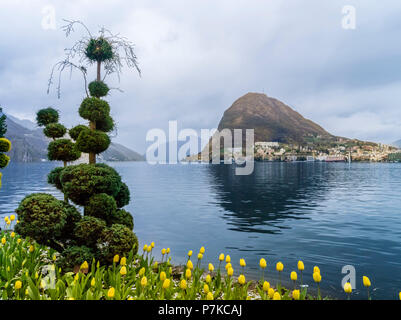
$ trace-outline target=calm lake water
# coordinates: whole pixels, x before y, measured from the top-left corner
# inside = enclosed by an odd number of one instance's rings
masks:
[[[202,245],[206,248],[203,265],[212,261],[218,267],[218,253],[230,254],[235,271],[238,275],[240,258],[245,258],[247,263],[246,273],[250,279],[259,277],[258,261],[262,257],[266,258],[268,266],[265,276],[275,285],[277,277],[274,266],[278,260],[284,263],[283,279],[288,278],[291,271],[296,269],[297,262],[300,258],[305,262],[304,282],[315,288],[312,278],[312,271],[314,264],[320,267],[323,280],[321,286],[325,294],[337,297],[343,297],[341,286],[342,266],[353,265],[356,270],[357,287],[353,294],[354,298],[366,298],[366,293],[362,285],[362,275],[368,275],[372,281],[373,297],[377,299],[396,299],[401,288],[401,164],[339,163],[256,163],[254,173],[249,176],[235,176],[234,166],[197,164],[185,165],[163,165],[151,166],[145,163],[111,163],[120,173],[131,190],[132,200],[127,208],[134,216],[135,230],[141,245],[155,241],[158,257],[162,247],[171,247],[174,264],[185,263],[188,250],[192,249],[196,253]],[[0,191],[0,215],[7,215],[13,212],[22,198],[32,192],[49,192],[62,199],[62,195],[46,183],[46,176],[55,163],[16,164],[12,163],[3,173],[3,187]]]

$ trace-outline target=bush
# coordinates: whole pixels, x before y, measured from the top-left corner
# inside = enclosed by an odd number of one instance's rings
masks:
[[[62,253],[62,257],[60,260],[59,265],[62,269],[65,272],[74,270],[74,267],[79,266],[85,261],[91,264],[95,256],[91,249],[85,246],[72,246],[65,249]]]
[[[85,216],[90,216],[98,218],[104,220],[109,224],[112,219],[112,217],[117,208],[116,202],[114,198],[104,193],[102,193],[93,195],[89,200],[88,203],[85,207],[84,212]]]
[[[98,238],[106,231],[106,224],[104,221],[94,217],[87,216],[82,218],[82,220],[76,224],[74,231],[74,235],[78,243],[78,244],[85,245],[95,249]]]
[[[52,123],[57,123],[59,120],[59,115],[58,111],[50,107],[49,108],[43,109],[42,109],[39,111],[37,113],[36,119],[38,126],[44,126],[48,125]]]
[[[7,155],[0,153],[0,168],[5,168],[8,164],[10,160],[10,156],[9,158]]]
[[[0,152],[9,152],[11,149],[11,143],[8,139],[4,138],[0,138]]]
[[[50,160],[63,161],[67,162],[74,161],[80,158],[81,154],[81,153],[77,148],[76,146],[71,140],[67,139],[61,139],[50,142],[48,146],[48,159]]]
[[[106,96],[108,94],[109,90],[108,86],[102,81],[93,81],[89,83],[88,88],[91,96],[99,98],[102,97]]]
[[[48,174],[47,179],[48,183],[54,185],[57,189],[62,190],[62,185],[60,180],[61,172],[62,172],[64,168],[62,167],[56,167]]]
[[[114,121],[111,116],[108,115],[103,119],[97,121],[96,124],[96,129],[101,131],[104,132],[110,132],[114,129],[115,125]]]
[[[134,223],[133,216],[128,212],[122,209],[115,210],[112,216],[112,223],[115,224],[120,224],[125,226],[131,230],[135,229],[134,228]]]
[[[82,102],[79,109],[79,113],[82,118],[95,122],[105,118],[105,117],[109,115],[110,111],[110,107],[108,103],[104,100],[95,97],[91,97],[89,98],[85,98]]]
[[[51,123],[47,125],[43,131],[46,137],[52,138],[54,139],[63,137],[66,134],[67,130],[62,124],[56,123]]]
[[[99,154],[105,151],[109,146],[111,142],[107,134],[98,130],[82,130],[76,142],[77,148],[81,151],[87,153],[92,153]]]
[[[122,183],[121,187],[115,198],[117,205],[118,208],[121,208],[129,204],[130,200],[130,192],[127,185],[124,183]]]
[[[60,178],[64,193],[75,203],[84,207],[92,196],[99,193],[105,193],[111,196],[115,197],[118,193],[121,187],[121,178],[117,172],[112,168],[104,164],[98,164],[94,165],[88,164],[79,164],[81,165],[69,166],[62,171]]]
[[[111,263],[113,259],[114,255],[118,254],[120,256],[127,256],[130,251],[135,247],[134,252],[132,253],[136,254],[138,249],[138,241],[136,235],[129,229],[125,226],[118,224],[113,224],[110,228],[109,227],[102,237],[99,237],[97,246],[99,251],[98,254],[98,258],[104,263]]]
[[[30,237],[34,239],[39,243],[52,246],[55,239],[61,237],[63,229],[67,221],[67,211],[64,202],[57,199],[49,194],[38,193],[29,195],[23,199],[16,211],[19,221],[15,228],[16,232],[25,237]]]
[[[87,58],[91,61],[101,61],[99,62],[110,60],[113,58],[113,49],[111,45],[105,38],[101,37],[100,37],[96,39],[93,39],[95,38],[90,39],[85,52]]]
[[[81,132],[81,131],[85,130],[89,130],[89,128],[85,125],[78,125],[69,130],[69,134],[72,139],[76,141],[78,137]]]
[[[70,242],[76,226],[81,220],[82,218],[81,214],[74,206],[67,203],[63,203],[66,211],[66,223],[63,228],[61,236],[57,239],[60,239],[63,243],[67,243]]]

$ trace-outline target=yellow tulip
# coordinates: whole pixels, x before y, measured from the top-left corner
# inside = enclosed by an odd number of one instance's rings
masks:
[[[33,253],[32,252],[34,251],[34,247],[32,244],[29,249],[29,252]]]
[[[13,221],[15,220],[15,215],[10,215],[10,220]]]
[[[259,264],[262,269],[265,269],[267,267],[267,263],[265,259],[263,258],[261,258]]]
[[[14,238],[15,236],[15,232],[11,232],[11,238]]]
[[[352,287],[350,283],[348,282],[344,284],[344,291],[349,294],[352,293]]]
[[[147,277],[145,276],[143,276],[141,280],[141,286],[144,287],[147,285]]]
[[[81,271],[83,269],[88,269],[89,267],[87,261],[83,261],[85,262],[81,264],[83,265],[80,266]]]
[[[182,290],[186,290],[187,288],[187,281],[184,279],[182,279],[180,283],[180,287]]]
[[[75,281],[78,281],[79,279],[79,273],[76,273],[75,277],[74,278]]]
[[[163,270],[160,274],[160,280],[163,281],[166,279],[166,274]]]
[[[268,295],[270,298],[271,300],[273,297],[275,292],[273,288],[269,288],[268,291]]]
[[[270,288],[270,283],[266,281],[264,281],[263,286],[263,291],[268,292],[268,291]]]
[[[169,279],[165,279],[163,283],[163,289],[165,289],[169,288],[170,284],[170,280]]]
[[[29,293],[28,287],[25,291],[25,295],[28,295]]]
[[[115,294],[115,290],[114,287],[112,287],[108,290],[107,295],[109,298],[114,298]]]
[[[297,279],[297,273],[294,271],[292,271],[290,275],[290,277],[292,281],[296,281]]]
[[[229,255],[227,255],[225,261],[227,262],[225,263],[230,263],[231,261],[231,259]]]
[[[364,276],[363,277],[363,285],[366,287],[370,287],[371,285],[370,279],[368,277]]]
[[[91,286],[94,287],[96,283],[96,282],[95,278],[92,278],[91,282]]]
[[[244,259],[240,259],[240,265],[241,267],[245,267],[246,265],[246,263]]]
[[[17,290],[21,289],[22,285],[22,282],[19,280],[16,281],[14,286],[15,290]]]
[[[202,252],[201,254],[200,252],[198,255],[198,260],[202,260],[203,256]]]
[[[153,242],[151,242],[151,248],[153,249],[155,247],[155,243]]]
[[[170,252],[170,248],[167,248],[166,251],[167,254],[171,253]]]
[[[277,292],[275,292],[273,296],[273,300],[281,300],[281,297],[279,293]]]
[[[143,250],[144,252],[147,251],[147,247],[149,247],[145,244],[143,247]]]
[[[227,270],[232,267],[231,263],[227,263],[225,267],[226,271]]]
[[[21,243],[21,239],[19,237],[17,240],[18,245],[19,244]]]
[[[204,284],[204,288],[202,289],[204,289],[204,293],[206,294],[209,293],[210,289],[209,291],[209,286],[206,284]]]
[[[19,224],[20,221],[18,220],[17,219],[16,224]]]
[[[210,274],[208,274],[205,279],[206,282],[209,283],[211,282],[211,278]]]
[[[231,277],[232,276],[234,272],[233,268],[230,267],[227,271],[228,276]]]
[[[158,267],[158,263],[156,260],[153,266],[156,270]]]
[[[207,300],[213,300],[214,298],[212,293],[210,291],[207,295]]]
[[[115,263],[118,263],[120,259],[118,254],[116,254],[113,259],[114,264]]]
[[[319,272],[314,272],[313,274],[313,278],[316,283],[320,283],[322,278]]]
[[[246,280],[245,276],[241,274],[238,278],[238,282],[242,285],[244,285],[246,281]]]
[[[165,255],[166,254],[166,250],[164,247],[161,251],[162,255]]]
[[[284,268],[283,264],[281,263],[283,262],[278,262],[276,265],[276,269],[278,272],[282,272]]]
[[[53,261],[56,261],[57,257],[55,253],[52,258]]]
[[[304,269],[304,265],[303,261],[299,260],[301,261],[298,261],[298,269],[299,271],[303,271]]]
[[[143,276],[145,272],[146,271],[144,267],[143,267],[139,270],[139,274],[138,272],[139,276]]]
[[[399,300],[401,300],[401,292],[399,292]]]
[[[214,271],[214,267],[212,263],[209,263],[208,268],[210,272],[213,272]]]
[[[219,256],[219,261],[223,261],[224,259],[224,255],[222,252]]]
[[[300,291],[298,290],[293,290],[292,295],[292,296],[294,299],[295,300],[299,300],[300,298]]]
[[[320,273],[320,271],[319,267],[315,266],[313,270],[313,273],[317,273],[315,272]]]
[[[193,264],[191,260],[188,260],[187,265],[187,269],[188,267],[191,271],[193,268]]]
[[[9,219],[9,218],[7,215],[4,219],[6,223]]]
[[[4,236],[1,240],[1,243],[4,245],[6,243],[6,239]]]
[[[205,248],[203,246],[201,247],[199,252],[202,254],[206,253],[205,252]]]
[[[6,222],[7,225],[10,225],[11,223],[10,219],[9,221],[8,219]]]
[[[123,266],[125,266],[127,262],[126,257],[122,257],[120,261],[120,264]]]
[[[191,277],[191,271],[188,267],[188,269],[186,269],[185,277],[188,279],[192,278]]]
[[[152,247],[150,246],[147,247],[147,251],[149,254],[152,250]]]
[[[128,273],[127,272],[126,266],[122,266],[120,270],[120,274],[123,276],[124,276]]]
[[[193,253],[193,251],[191,250],[189,251],[188,252],[188,257],[191,257]]]

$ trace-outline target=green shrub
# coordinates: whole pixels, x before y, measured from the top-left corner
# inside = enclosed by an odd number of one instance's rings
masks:
[[[67,248],[62,252],[62,257],[58,264],[64,272],[73,271],[75,267],[82,265],[82,263],[86,261],[91,264],[95,256],[92,250],[85,246],[71,246]]]
[[[61,172],[62,172],[64,168],[62,167],[56,167],[48,174],[47,179],[48,183],[54,185],[57,189],[62,190],[62,185],[60,180]]]
[[[76,224],[74,231],[74,235],[76,239],[78,244],[87,246],[95,249],[97,242],[98,238],[106,231],[106,224],[103,220],[90,216],[84,216],[81,221]]]
[[[97,121],[96,124],[96,129],[101,131],[104,132],[110,132],[115,129],[115,125],[114,121],[111,116],[108,115],[103,119]]]
[[[0,152],[9,152],[11,149],[11,143],[8,139],[4,138],[0,138]]]
[[[53,108],[49,107],[49,108],[39,110],[37,113],[36,119],[38,126],[45,126],[52,123],[57,123],[59,120],[59,115],[58,111]]]
[[[91,61],[101,61],[99,62],[110,60],[113,58],[113,49],[111,45],[105,38],[101,37],[100,37],[96,39],[93,38],[89,40],[85,53],[86,57]]]
[[[111,218],[112,224],[120,224],[125,226],[131,230],[135,229],[134,228],[134,223],[133,216],[128,212],[122,209],[115,210]]]
[[[136,254],[138,249],[138,241],[136,235],[129,229],[126,226],[118,224],[114,224],[109,228],[107,230],[103,236],[98,238],[98,258],[104,263],[111,263],[113,259],[114,255],[118,254],[120,256],[127,256],[130,251],[135,247],[134,254]]]
[[[94,121],[95,122],[105,118],[105,117],[109,115],[110,111],[110,107],[108,103],[104,100],[95,97],[91,97],[89,98],[85,98],[82,102],[79,109],[79,113],[81,117],[90,121]]]
[[[80,158],[81,154],[81,152],[77,149],[76,145],[70,140],[68,139],[57,139],[59,140],[52,141],[49,143],[48,148],[48,159],[50,160],[70,162],[70,161],[74,161]]]
[[[81,151],[87,153],[92,153],[99,154],[105,151],[109,146],[111,142],[107,134],[98,130],[82,130],[76,142],[77,148]]]
[[[106,96],[108,94],[109,90],[108,86],[102,81],[93,81],[89,83],[88,88],[91,96],[99,98],[102,97]]]
[[[47,125],[43,131],[46,137],[52,138],[54,139],[63,137],[66,134],[67,130],[62,124],[56,123],[51,123]]]
[[[72,205],[64,202],[64,206],[66,211],[66,222],[62,230],[62,234],[61,235],[58,239],[62,241],[63,243],[67,243],[71,242],[72,236],[74,233],[75,228],[77,224],[81,221],[82,217],[80,212]]]
[[[39,243],[51,246],[52,247],[54,239],[61,237],[63,229],[66,224],[67,216],[67,211],[64,202],[57,199],[49,194],[38,193],[29,195],[23,199],[16,211],[19,221],[15,228],[16,232],[25,237],[30,237],[34,239]]]
[[[84,125],[78,125],[69,130],[69,134],[71,138],[75,141],[76,141],[78,137],[81,132],[81,131],[85,130],[89,130],[88,126]]]
[[[104,193],[102,193],[93,195],[89,200],[88,203],[85,207],[84,212],[85,216],[92,216],[104,220],[109,224],[115,211],[117,210],[116,202],[114,198]]]
[[[4,154],[0,153],[0,168],[5,168],[8,164],[10,160],[10,157]]]
[[[92,196],[99,193],[105,193],[114,197],[117,195],[121,187],[121,178],[117,172],[112,168],[104,164],[98,164],[94,165],[86,164],[79,164],[81,165],[69,166],[62,171],[60,179],[62,184],[64,193],[75,203],[84,207]]]
[[[118,208],[121,208],[129,204],[130,200],[130,192],[128,186],[124,183],[122,183],[122,184],[119,191],[115,197],[115,198],[117,205]]]

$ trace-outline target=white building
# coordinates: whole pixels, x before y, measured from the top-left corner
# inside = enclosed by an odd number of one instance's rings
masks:
[[[255,144],[255,148],[257,146],[264,148],[279,147],[279,143],[277,142],[256,142]]]

